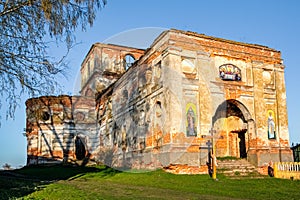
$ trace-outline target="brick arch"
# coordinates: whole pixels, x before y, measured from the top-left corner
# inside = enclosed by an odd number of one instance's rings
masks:
[[[242,158],[247,158],[249,150],[253,148],[253,144],[251,144],[251,140],[256,137],[256,132],[255,123],[249,111],[245,105],[239,101],[235,99],[228,99],[223,102],[218,106],[212,119],[212,126],[218,134],[224,134],[227,146],[225,151],[220,147],[220,156],[236,156]],[[222,118],[227,118],[230,120],[225,122],[232,125],[227,124],[226,127],[229,125],[229,129],[225,128],[225,133],[222,128],[218,127],[218,123],[217,121]],[[242,123],[237,126],[232,126],[235,122],[228,117],[238,117],[241,121],[242,119]],[[237,138],[239,138],[239,142],[235,142]],[[219,142],[222,143],[222,141]]]
[[[245,105],[239,101],[235,99],[228,99],[230,100],[226,100],[218,106],[214,115],[212,119],[212,124],[214,124],[218,119],[222,118],[226,118],[230,116],[236,116],[240,118],[246,123],[251,120],[253,120],[251,115],[249,111]]]

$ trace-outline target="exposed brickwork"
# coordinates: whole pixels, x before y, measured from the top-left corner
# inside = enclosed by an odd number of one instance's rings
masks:
[[[93,98],[83,97],[59,96],[48,96],[46,97],[33,98],[26,101],[26,111],[27,115],[26,130],[26,134],[28,143],[27,152],[28,157],[27,162],[29,164],[37,164],[47,162],[50,160],[56,160],[61,161],[66,160],[76,160],[75,149],[76,149],[75,140],[77,136],[83,137],[90,134],[89,131],[95,129],[95,101]],[[92,153],[96,150],[92,148],[87,148],[86,153]],[[89,140],[89,146],[95,142],[97,143],[98,139],[95,141]]]
[[[281,54],[280,51],[275,50],[268,47],[259,45],[243,43],[224,39],[207,36],[203,34],[199,34],[194,32],[188,32],[177,30],[171,30],[176,34],[171,34],[170,40],[176,40],[176,46],[179,46],[185,49],[193,50],[198,49],[196,50],[202,49],[206,51],[211,53],[211,55],[221,55],[225,57],[239,59],[247,61],[260,61],[268,63],[277,64],[282,64]]]
[[[66,161],[80,157],[78,150],[81,144],[81,157],[88,157],[115,167],[145,168],[149,169],[162,168],[174,173],[207,173],[208,152],[214,144],[216,157],[243,157],[256,166],[262,166],[271,161],[292,160],[292,155],[289,149],[289,138],[284,77],[284,67],[280,52],[265,46],[244,43],[212,37],[201,34],[176,30],[169,30],[161,34],[147,50],[97,43],[92,46],[81,66],[81,95],[89,97],[78,97],[62,96],[31,99],[26,102],[27,114],[28,163],[34,163],[36,158],[46,159],[53,158]],[[124,60],[126,55],[132,55],[137,61],[127,69]],[[229,65],[227,71],[221,67]]]

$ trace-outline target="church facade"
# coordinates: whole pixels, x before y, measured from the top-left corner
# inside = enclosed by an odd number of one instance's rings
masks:
[[[262,166],[271,161],[292,161],[293,157],[289,145],[289,138],[283,61],[280,52],[265,46],[244,43],[212,37],[201,34],[171,29],[164,32],[145,50],[108,44],[97,43],[92,46],[81,66],[81,96],[77,97],[64,96],[35,98],[27,100],[27,120],[28,164],[34,164],[55,161],[81,160],[87,157],[111,166],[152,169],[174,166],[185,166],[196,169],[206,165],[208,150],[213,146],[217,157],[230,157],[245,158],[255,166]]]

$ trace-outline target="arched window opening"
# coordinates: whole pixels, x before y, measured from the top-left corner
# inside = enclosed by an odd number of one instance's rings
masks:
[[[131,68],[132,65],[135,61],[135,59],[132,55],[128,54],[124,57],[124,66],[126,71],[130,66]]]

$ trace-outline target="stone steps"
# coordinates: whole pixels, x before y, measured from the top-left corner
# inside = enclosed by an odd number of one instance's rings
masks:
[[[256,168],[256,167],[251,164],[245,159],[232,159],[228,160],[222,160],[218,161],[217,172],[218,173],[223,174],[227,176],[236,178],[239,177],[244,177],[261,178],[262,176],[263,175],[259,174]]]

